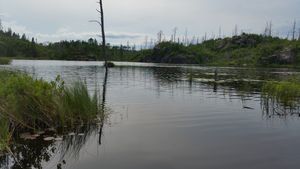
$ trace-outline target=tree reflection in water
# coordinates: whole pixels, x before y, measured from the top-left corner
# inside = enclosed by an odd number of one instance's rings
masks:
[[[143,77],[151,79],[155,84],[157,92],[161,92],[162,88],[167,89],[170,93],[179,88],[183,90],[187,88],[189,92],[196,92],[200,90],[210,90],[212,95],[215,97],[226,96],[230,99],[240,99],[242,103],[242,108],[246,109],[250,109],[252,108],[247,106],[247,101],[257,99],[261,104],[264,118],[286,118],[292,116],[299,116],[300,109],[299,105],[295,106],[286,106],[276,100],[270,100],[270,98],[262,96],[260,91],[262,84],[262,79],[273,78],[268,76],[269,72],[263,73],[252,69],[248,70],[242,70],[238,71],[234,70],[226,71],[219,69],[216,76],[215,69],[196,70],[179,68],[153,67],[155,68],[144,68],[147,72]],[[77,135],[69,135],[66,132],[63,141],[45,141],[41,138],[34,140],[26,140],[16,139],[16,143],[10,147],[15,156],[7,155],[0,157],[0,168],[42,168],[43,163],[51,161],[54,156],[59,155],[58,163],[61,164],[58,166],[64,165],[66,159],[78,159],[80,152],[90,138],[97,136],[97,144],[101,145],[105,118],[103,116],[99,116],[100,122],[98,125],[87,125],[77,127],[73,132],[77,133]],[[105,72],[104,76],[102,94],[102,103],[101,107],[105,112],[109,111],[106,105],[106,89],[108,81],[108,76],[109,72]],[[129,74],[134,73],[134,69],[141,69],[139,68],[130,68],[120,71],[120,78],[122,78],[122,73],[126,74],[127,71],[132,70],[132,72],[127,72]],[[279,79],[283,77],[275,76]],[[55,169],[57,164],[53,164]],[[21,164],[19,165],[16,161],[17,161]]]
[[[255,69],[242,69],[238,70],[224,69],[219,70],[212,68],[208,69],[198,70],[178,68],[158,67],[160,68],[153,68],[153,76],[160,87],[162,86],[166,87],[172,91],[175,86],[179,85],[182,87],[188,87],[190,92],[193,92],[192,88],[203,88],[204,84],[205,88],[210,88],[217,95],[221,95],[228,96],[229,99],[240,99],[243,105],[241,106],[245,109],[254,109],[247,106],[246,103],[247,100],[252,100],[260,98],[261,107],[262,113],[265,118],[271,118],[275,117],[280,118],[284,118],[288,116],[300,116],[300,104],[299,99],[295,100],[285,101],[278,100],[267,94],[262,94],[262,87],[265,80],[271,79],[284,80],[289,78],[285,74],[279,75],[270,74],[270,70],[268,71],[258,71]],[[283,102],[293,102],[294,104],[287,105]]]

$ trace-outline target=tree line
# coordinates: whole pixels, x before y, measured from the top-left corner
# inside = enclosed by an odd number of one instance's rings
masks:
[[[9,28],[5,31],[1,25],[0,34],[0,57],[13,57],[37,59],[48,59],[71,60],[104,60],[105,58],[103,54],[104,49],[100,47],[103,43],[99,43],[96,39],[91,38],[86,41],[80,40],[63,41],[45,44],[36,42],[38,41],[34,38],[30,38],[23,34],[21,35],[13,31]],[[133,60],[136,56],[137,50],[133,47],[122,45],[117,46],[115,45],[106,44],[105,47],[106,53],[110,60],[114,60],[123,61]]]

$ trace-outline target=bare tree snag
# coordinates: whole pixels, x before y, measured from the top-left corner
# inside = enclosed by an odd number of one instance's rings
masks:
[[[294,41],[295,40],[296,32],[296,21],[293,22],[292,36],[292,40]]]
[[[176,26],[173,30],[173,39],[174,41],[172,42],[176,43],[176,36],[178,28]]]
[[[99,9],[97,9],[95,10],[99,13],[100,17],[100,21],[98,20],[93,20],[89,21],[92,22],[96,23],[100,26],[101,30],[102,44],[102,50],[104,58],[105,64],[104,63],[106,71],[108,68],[107,60],[106,49],[106,41],[104,22],[104,17],[103,4],[102,0],[99,0]]]
[[[163,31],[159,31],[157,35],[157,40],[158,42],[157,41],[158,44],[162,42]]]
[[[298,41],[300,41],[300,27],[298,30]]]

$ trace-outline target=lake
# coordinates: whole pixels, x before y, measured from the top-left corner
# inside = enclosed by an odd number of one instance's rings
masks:
[[[47,142],[41,139],[29,141],[20,139],[13,149],[16,156],[7,155],[0,157],[0,168],[35,168],[96,169],[100,168],[109,169],[201,169],[231,169],[235,168],[250,169],[269,169],[298,168],[300,164],[300,133],[300,116],[296,113],[280,113],[272,111],[274,107],[266,107],[259,87],[263,80],[281,80],[300,73],[300,70],[290,69],[216,68],[212,67],[170,65],[165,64],[127,63],[116,62],[117,66],[109,70],[106,88],[105,103],[108,114],[104,126],[80,126],[77,133],[82,134],[64,136],[64,140]],[[55,79],[58,74],[69,84],[79,79],[86,81],[90,91],[102,90],[104,75],[103,62],[44,61],[14,60],[10,66],[5,66],[11,69],[24,71],[35,77],[50,81]],[[279,109],[285,112],[284,108]]]

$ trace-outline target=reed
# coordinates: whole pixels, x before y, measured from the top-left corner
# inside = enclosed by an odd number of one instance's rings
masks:
[[[7,149],[8,145],[10,140],[11,134],[9,131],[9,129],[8,120],[3,117],[0,116],[0,151],[3,150]]]
[[[90,94],[85,83],[81,81],[76,82],[66,88],[59,76],[56,80],[49,83],[41,79],[35,79],[28,75],[21,73],[2,70],[0,72],[0,128],[0,147],[2,151],[9,141],[10,135],[12,135],[15,130],[19,131],[24,130],[32,132],[39,130],[44,130],[48,128],[70,128],[75,126],[78,124],[88,124],[97,120],[98,115],[102,117],[104,112],[102,111],[98,91],[93,95]]]
[[[283,104],[283,106],[293,107],[299,104],[300,92],[300,83],[299,83],[295,81],[287,81],[277,82],[269,81],[271,82],[267,82],[263,85],[262,90],[264,96]]]

